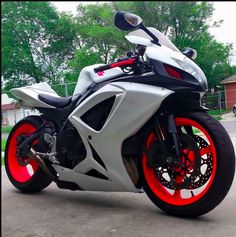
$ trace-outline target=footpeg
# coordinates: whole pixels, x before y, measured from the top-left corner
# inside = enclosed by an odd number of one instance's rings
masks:
[[[60,164],[60,163],[56,158],[55,156],[50,154],[51,155],[47,155],[48,160],[52,162],[54,164]]]
[[[60,164],[60,162],[56,159],[55,155],[57,154],[55,153],[46,153],[36,152],[37,156],[38,155],[43,159],[47,159],[54,164]]]

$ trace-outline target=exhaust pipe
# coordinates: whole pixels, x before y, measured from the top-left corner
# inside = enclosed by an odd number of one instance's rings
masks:
[[[34,159],[43,171],[55,182],[57,182],[57,177],[55,177],[45,164],[45,162],[43,160],[36,152],[32,147],[30,150],[30,155],[31,159]]]

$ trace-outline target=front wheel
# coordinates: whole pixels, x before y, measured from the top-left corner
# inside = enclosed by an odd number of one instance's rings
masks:
[[[235,169],[235,158],[233,146],[229,136],[221,124],[206,113],[196,112],[179,115],[175,117],[175,122],[182,146],[182,157],[181,166],[176,167],[165,165],[161,167],[149,167],[147,160],[147,152],[144,153],[142,159],[143,187],[146,193],[153,203],[164,211],[174,216],[189,217],[194,217],[202,215],[210,211],[218,205],[226,196],[231,186],[233,180]],[[154,132],[151,132],[146,142],[146,151],[148,152],[152,143],[157,139]]]

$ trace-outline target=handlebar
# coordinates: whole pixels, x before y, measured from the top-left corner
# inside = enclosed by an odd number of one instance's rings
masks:
[[[107,70],[113,68],[122,66],[131,65],[135,63],[136,61],[137,63],[137,57],[131,57],[133,58],[129,58],[119,59],[121,60],[110,64],[105,64],[107,65],[100,66],[96,68],[94,68],[94,72],[96,73],[98,72]]]

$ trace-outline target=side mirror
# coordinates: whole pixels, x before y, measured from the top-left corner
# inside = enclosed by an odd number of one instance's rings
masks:
[[[182,54],[183,54],[189,58],[193,60],[196,59],[197,55],[197,51],[195,49],[188,47],[187,47],[183,49]]]
[[[119,28],[119,29],[126,30],[133,30],[139,28],[139,25],[140,27],[142,23],[142,19],[138,16],[128,12],[122,11],[117,11],[115,15],[115,26]]]

